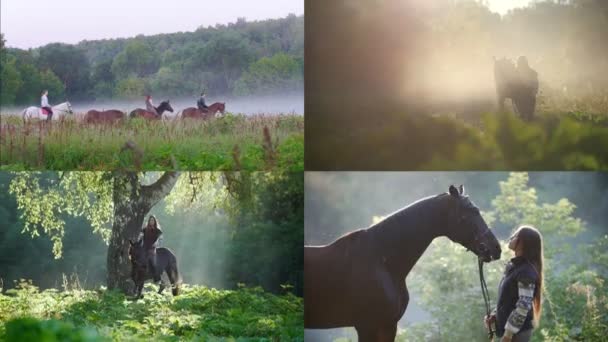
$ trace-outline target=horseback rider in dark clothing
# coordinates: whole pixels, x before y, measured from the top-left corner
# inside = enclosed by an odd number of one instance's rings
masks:
[[[527,58],[524,56],[520,56],[517,61],[517,67],[516,69],[518,82],[515,97],[515,103],[518,111],[525,120],[531,120],[534,114],[536,102],[536,96],[538,92],[539,84],[537,72],[529,66]]]
[[[198,101],[197,102],[197,108],[203,112],[207,112],[209,107],[206,105],[205,100],[206,93],[203,91]]]
[[[153,274],[153,278],[156,283],[160,282],[160,272],[157,271],[156,266],[156,248],[160,246],[160,242],[162,239],[162,231],[158,222],[155,216],[151,215],[148,220],[147,225],[142,229],[139,240],[143,240],[143,246],[146,252],[148,263],[149,272]]]

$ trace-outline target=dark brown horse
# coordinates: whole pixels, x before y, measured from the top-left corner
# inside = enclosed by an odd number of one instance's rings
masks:
[[[525,72],[526,78],[522,73],[510,59],[504,58],[498,59],[494,58],[494,72],[498,105],[500,111],[504,111],[504,102],[507,98],[511,100],[513,111],[523,119],[529,121],[533,118],[536,100],[536,95],[538,91],[538,81],[536,72],[528,68],[526,69],[531,71]],[[531,79],[529,73],[533,73]]]
[[[147,119],[156,120],[161,119],[164,112],[167,111],[173,113],[173,109],[171,105],[169,100],[161,102],[159,106],[155,107],[158,114],[153,113],[146,110],[147,109],[138,108],[129,113],[129,118],[141,117]]]
[[[360,342],[375,341],[394,341],[398,322],[406,310],[409,300],[405,278],[425,250],[436,237],[445,236],[472,251],[486,262],[500,258],[501,247],[481,216],[479,210],[464,194],[464,187],[449,186],[449,192],[422,199],[394,213],[382,221],[368,228],[348,233],[327,246],[305,246],[304,257],[304,278],[305,328],[322,329],[355,326]]]
[[[208,107],[207,111],[201,111],[200,109],[193,107],[188,107],[182,111],[182,118],[191,118],[204,119],[204,120],[215,117],[215,113],[219,112],[224,115],[225,111],[225,103],[216,102]]]
[[[178,270],[176,257],[169,249],[162,247],[156,249],[156,272],[152,273],[148,267],[149,266],[147,254],[143,244],[143,239],[136,242],[129,241],[131,245],[129,249],[129,254],[132,266],[132,278],[135,284],[135,292],[137,298],[143,298],[142,289],[145,281],[151,279],[157,282],[161,282],[158,293],[161,294],[165,288],[165,284],[160,281],[162,273],[166,273],[172,285],[172,292],[175,297],[179,294],[179,288],[181,283],[181,279]]]
[[[110,110],[104,111],[90,110],[85,114],[84,119],[84,123],[111,123],[118,122],[122,120],[126,117],[125,113],[119,110]]]

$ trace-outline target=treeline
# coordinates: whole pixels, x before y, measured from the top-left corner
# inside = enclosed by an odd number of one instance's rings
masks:
[[[149,93],[165,96],[197,96],[203,88],[213,95],[239,95],[266,94],[278,91],[295,91],[303,89],[304,16],[289,15],[285,18],[251,22],[241,18],[235,23],[200,28],[193,32],[183,32],[150,36],[139,35],[135,38],[83,41],[75,45],[56,43],[33,49],[25,50],[6,47],[4,36],[0,36],[0,48],[1,76],[0,101],[1,105],[30,104],[38,101],[42,89],[48,89],[50,99],[89,100],[115,98],[138,98]]]

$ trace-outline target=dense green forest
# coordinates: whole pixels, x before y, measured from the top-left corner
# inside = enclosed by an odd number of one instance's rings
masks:
[[[321,170],[413,170],[435,169],[520,170],[608,169],[604,151],[608,148],[608,46],[608,2],[600,0],[532,1],[529,6],[515,9],[502,16],[489,10],[482,1],[463,0],[389,1],[337,0],[328,4],[324,1],[306,1],[306,50],[307,168]],[[503,117],[497,110],[493,58],[507,57],[514,60],[523,55],[527,57],[531,67],[537,71],[540,84],[535,119],[531,123]],[[507,113],[512,111],[507,100]]]
[[[286,18],[249,22],[242,18],[235,23],[200,28],[193,32],[185,32],[93,41],[83,41],[75,45],[55,43],[28,50],[5,47],[5,36],[0,35],[0,102],[3,106],[33,104],[38,102],[42,89],[49,89],[49,98],[54,102],[119,98],[139,98],[147,94],[162,96],[186,96],[197,97],[203,88],[211,95],[247,95],[270,94],[280,92],[301,91],[303,87],[304,23],[303,16],[290,15]]]
[[[496,304],[498,285],[506,262],[514,255],[507,247],[507,239],[516,227],[523,224],[532,224],[543,234],[545,263],[544,270],[545,275],[543,309],[540,325],[534,332],[532,341],[603,341],[608,332],[608,287],[608,228],[608,176],[603,173],[569,172],[542,172],[520,173],[493,172],[357,173],[307,173],[306,180],[305,242],[312,245],[329,243],[346,232],[365,227],[418,199],[446,191],[448,184],[464,184],[471,199],[477,204],[486,220],[501,243],[503,253],[500,260],[486,264],[485,271],[492,305]],[[487,339],[482,320],[485,310],[479,280],[476,257],[461,246],[441,237],[432,242],[406,279],[411,301],[399,325],[398,341],[482,341]],[[356,335],[352,329],[338,329],[327,331],[307,330],[306,337],[320,341],[340,341],[353,340]]]

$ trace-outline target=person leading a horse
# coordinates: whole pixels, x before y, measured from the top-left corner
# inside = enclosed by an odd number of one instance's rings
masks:
[[[162,230],[160,229],[160,225],[158,221],[154,215],[150,215],[146,226],[142,230],[140,234],[139,240],[143,240],[143,246],[146,251],[149,270],[150,268],[150,273],[154,275],[154,281],[159,283],[160,279],[160,275],[156,268],[156,248],[160,247],[160,243],[162,240]]]
[[[145,100],[146,108],[147,111],[153,113],[157,116],[159,116],[159,115],[155,106],[153,105],[152,98],[150,95],[147,95]]]
[[[206,93],[203,89],[203,91],[200,97],[197,102],[197,106],[199,110],[203,112],[207,112],[209,107],[207,106],[205,101]]]
[[[517,70],[518,87],[516,104],[518,110],[524,119],[532,119],[535,109],[537,95],[539,86],[538,73],[529,66],[527,57],[523,56],[520,56],[517,61],[517,65],[516,72]]]
[[[42,93],[41,100],[41,108],[42,110],[47,112],[47,121],[51,121],[53,113],[51,106],[49,105],[48,98],[48,90],[44,90]]]

